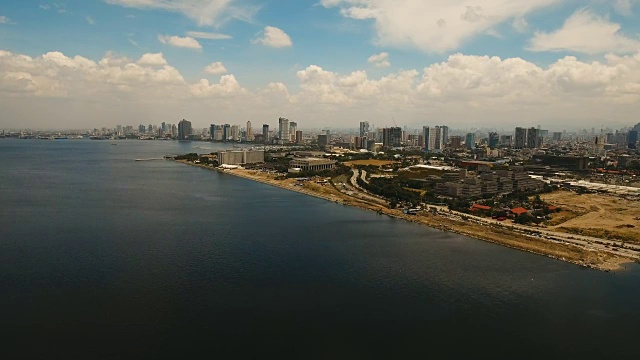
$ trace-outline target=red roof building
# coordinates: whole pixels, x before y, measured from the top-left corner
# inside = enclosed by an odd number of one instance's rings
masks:
[[[520,207],[516,208],[511,209],[511,212],[517,216],[528,213],[528,210],[524,208]]]
[[[471,210],[480,210],[487,211],[491,210],[491,208],[490,206],[486,206],[478,204],[474,204],[471,206]]]

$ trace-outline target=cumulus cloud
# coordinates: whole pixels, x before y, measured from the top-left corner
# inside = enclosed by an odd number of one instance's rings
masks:
[[[368,59],[368,63],[372,63],[373,64],[377,67],[389,67],[391,64],[388,59],[389,55],[387,52],[380,52],[382,53],[371,55]]]
[[[219,40],[230,39],[233,37],[231,36],[226,34],[218,33],[206,32],[194,31],[190,31],[186,33],[189,37],[205,39],[212,40]]]
[[[193,20],[200,26],[219,26],[230,20],[235,19],[246,21],[251,21],[258,8],[254,6],[240,4],[239,0],[105,0],[106,3],[116,5],[132,8],[145,9],[157,9],[180,13]]]
[[[399,71],[380,77],[373,77],[364,70],[339,73],[318,65],[310,65],[296,72],[296,83],[271,82],[251,92],[241,86],[233,74],[222,75],[218,81],[203,80],[189,81],[159,53],[146,53],[135,61],[109,52],[97,61],[80,56],[71,57],[59,52],[51,52],[35,57],[0,50],[0,104],[7,115],[0,120],[5,122],[20,114],[25,124],[40,117],[51,118],[50,111],[40,110],[46,104],[58,104],[59,119],[75,118],[86,119],[86,113],[102,114],[113,109],[126,109],[137,116],[164,117],[170,113],[180,118],[193,114],[201,114],[201,121],[208,121],[213,108],[221,116],[251,116],[267,118],[274,113],[287,113],[305,119],[305,126],[344,126],[348,120],[356,126],[358,119],[366,119],[382,126],[391,119],[392,112],[402,124],[428,125],[430,120],[457,126],[472,126],[482,123],[511,127],[519,123],[579,126],[586,124],[601,124],[604,118],[613,124],[635,121],[640,108],[640,53],[623,56],[609,54],[600,62],[586,62],[570,56],[564,57],[546,66],[540,66],[523,59],[453,54],[444,61],[425,66],[421,71],[411,69]],[[83,103],[78,108],[67,106],[74,101]],[[0,123],[9,128],[17,124]],[[39,98],[50,98],[56,101],[44,101]],[[104,115],[105,122],[114,117]]]
[[[530,43],[529,50],[536,51],[572,51],[590,54],[595,54],[611,52],[616,53],[632,53],[640,50],[640,41],[627,37],[620,32],[621,26],[595,14],[588,10],[580,10],[567,19],[561,28],[551,33],[544,33],[540,32],[536,33]]]
[[[147,53],[143,55],[142,55],[140,59],[136,62],[138,65],[145,66],[162,66],[167,65],[167,62],[162,53]]]
[[[197,50],[203,49],[201,45],[198,41],[191,37],[184,37],[164,35],[158,35],[158,39],[161,43],[170,45],[176,47],[186,48],[193,49],[199,49]]]
[[[227,71],[226,67],[224,66],[222,62],[214,62],[205,67],[204,71],[207,73],[217,75],[226,73]]]
[[[290,36],[280,29],[276,27],[266,26],[263,30],[258,36],[258,37],[252,40],[252,43],[257,44],[261,44],[270,47],[277,48],[292,47],[292,42]]]
[[[501,0],[479,0],[472,3],[467,0],[433,0],[429,1],[419,0],[321,0],[320,4],[328,8],[338,7],[342,16],[354,19],[374,21],[377,37],[376,42],[381,45],[398,47],[405,46],[416,47],[425,51],[441,53],[458,48],[463,42],[477,35],[486,33],[497,25],[514,18],[523,16],[535,10],[560,2],[562,0],[533,0],[523,1]]]
[[[8,17],[4,16],[0,16],[0,24],[7,24],[11,23],[11,21]]]

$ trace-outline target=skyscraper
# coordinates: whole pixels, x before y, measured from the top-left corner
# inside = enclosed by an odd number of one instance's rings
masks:
[[[359,137],[366,137],[369,132],[369,122],[365,121],[362,121],[361,123],[360,121]]]
[[[398,127],[392,127],[390,128],[383,128],[383,148],[388,149],[395,147],[401,147],[402,132],[402,128]]]
[[[499,136],[497,132],[489,132],[488,144],[490,149],[495,149],[498,147],[499,143]]]
[[[442,149],[438,143],[439,139],[442,137],[438,135],[440,132],[440,127],[433,127],[423,126],[423,130],[424,146],[425,151],[432,151]]]
[[[216,128],[215,124],[210,124],[209,133],[210,131],[210,139],[213,140],[214,140],[215,136],[215,132]]]
[[[475,149],[476,146],[475,141],[475,133],[469,133],[466,135],[465,144],[467,149],[471,150]]]
[[[521,149],[526,148],[527,144],[527,129],[525,128],[520,127],[516,127],[515,132],[515,141],[514,148],[519,149]]]
[[[178,127],[178,139],[181,140],[187,140],[191,134],[192,132],[192,127],[191,122],[185,119],[184,119],[179,122]]]
[[[295,142],[299,144],[302,143],[303,139],[303,134],[301,130],[297,130],[295,133]]]
[[[637,148],[638,136],[638,131],[634,130],[630,130],[627,137],[628,147],[630,149],[635,149]]]
[[[263,124],[262,131],[263,136],[265,144],[266,143],[268,143],[270,139],[269,138],[269,125],[267,124]]]
[[[295,141],[295,139],[297,128],[297,123],[295,122],[290,122],[289,125],[289,134],[290,138],[289,141]]]
[[[252,125],[250,121],[247,121],[246,128],[246,141],[250,142],[254,140],[253,138]]]
[[[534,149],[540,147],[541,143],[540,130],[534,127],[532,127],[527,130],[527,138],[526,142],[527,146],[525,147]]]
[[[231,133],[231,126],[228,124],[224,124],[223,129],[223,142],[227,142],[229,140]]]
[[[290,141],[289,130],[289,120],[286,118],[280,117],[279,120],[279,129],[278,136],[280,140],[286,143]]]

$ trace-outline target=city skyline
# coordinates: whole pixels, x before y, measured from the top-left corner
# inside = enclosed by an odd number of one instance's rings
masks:
[[[182,117],[191,120],[195,129],[213,124],[273,123],[280,115],[307,128],[340,127],[365,121],[378,127],[407,126],[415,129],[445,123],[453,128],[539,126],[551,130],[634,126],[640,106],[640,54],[638,0],[599,1],[539,0],[515,3],[502,0],[466,1],[401,1],[401,5],[387,0],[332,0],[288,2],[247,0],[222,1],[138,0],[73,1],[64,2],[28,1],[0,5],[0,105],[3,109],[0,128],[83,129],[121,124],[177,123]]]

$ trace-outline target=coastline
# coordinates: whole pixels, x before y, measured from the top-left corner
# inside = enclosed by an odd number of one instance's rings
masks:
[[[622,269],[625,264],[632,263],[633,259],[571,244],[563,244],[537,238],[496,226],[479,224],[449,218],[444,216],[431,214],[409,215],[397,209],[391,209],[386,206],[340,192],[332,184],[322,185],[307,183],[303,186],[297,186],[294,179],[282,180],[277,180],[268,175],[254,170],[238,169],[219,169],[182,160],[174,160],[180,163],[235,176],[311,196],[325,200],[376,212],[380,214],[424,225],[434,229],[450,232],[507,247],[547,257],[585,267],[608,272]]]

